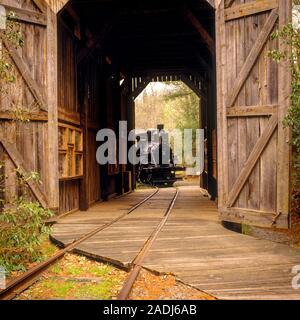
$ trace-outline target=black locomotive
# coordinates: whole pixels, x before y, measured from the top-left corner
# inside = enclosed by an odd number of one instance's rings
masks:
[[[140,182],[157,186],[172,186],[179,178],[176,173],[179,171],[185,171],[185,168],[176,165],[174,154],[170,145],[167,133],[163,129],[163,125],[159,125],[157,130],[147,131],[147,141],[141,141],[140,161],[136,169],[136,178],[138,182]],[[138,142],[143,138],[139,137]]]

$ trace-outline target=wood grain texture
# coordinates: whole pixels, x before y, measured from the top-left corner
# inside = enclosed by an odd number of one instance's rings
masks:
[[[234,103],[246,79],[258,58],[258,57],[266,42],[278,18],[278,9],[273,9],[269,17],[257,38],[248,56],[247,57],[243,67],[238,76],[234,84],[232,89],[228,95],[227,104],[228,107],[231,107]],[[248,29],[248,32],[252,31]]]
[[[203,196],[200,188],[196,186],[180,187],[177,201],[169,218],[150,251],[149,256],[145,259],[144,267],[157,272],[175,274],[181,281],[205,291],[221,299],[299,299],[299,294],[290,286],[293,275],[291,271],[293,266],[299,263],[300,251],[296,249],[277,243],[242,235],[225,229],[219,222],[217,208],[214,202]],[[117,223],[102,231],[87,241],[82,243],[75,251],[102,261],[107,261],[121,267],[129,268],[131,263],[161,218],[167,203],[171,201],[174,189],[162,189],[156,196],[139,209]],[[52,238],[63,246],[72,242],[87,232],[114,219],[146,196],[147,190],[140,190],[124,197],[95,205],[87,213],[77,212],[60,219],[53,229]]]
[[[221,218],[241,222],[241,219],[255,223],[261,223],[259,217],[269,226],[273,218],[279,215],[280,219],[278,223],[288,229],[289,225],[288,203],[289,199],[289,176],[288,171],[290,155],[290,150],[288,146],[289,133],[283,129],[282,122],[288,103],[290,79],[288,68],[280,66],[268,56],[268,52],[279,48],[283,45],[275,39],[271,39],[270,34],[278,28],[278,21],[287,21],[290,2],[236,0],[230,3],[230,8],[224,9],[220,8],[217,17],[217,24],[219,31],[225,28],[225,41],[222,48],[220,43],[217,50],[220,77],[218,81],[219,88],[223,88],[225,102],[225,113],[221,114],[222,110],[220,103],[222,98],[218,98],[218,104],[219,122],[219,132],[222,132],[221,141],[227,141],[219,147],[220,158],[222,162],[219,166],[220,179],[219,193],[224,195],[224,190],[228,188],[228,197],[224,205],[220,204]],[[234,19],[221,20],[222,16],[226,16],[225,12],[237,14]],[[223,62],[221,52],[225,45],[226,56]],[[264,217],[263,212],[270,212],[268,222]],[[231,210],[240,210],[240,216]],[[278,125],[274,118],[278,117]],[[257,215],[252,216],[255,210]],[[278,209],[283,206],[285,210]],[[268,137],[263,143],[264,137]]]
[[[241,18],[252,15],[255,15],[278,7],[278,0],[262,0],[258,1],[253,1],[241,4],[239,4],[225,10],[225,20],[228,21]]]

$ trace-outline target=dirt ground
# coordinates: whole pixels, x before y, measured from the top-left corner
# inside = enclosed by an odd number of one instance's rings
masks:
[[[44,273],[41,279],[28,289],[15,298],[17,300],[115,300],[123,285],[127,276],[127,272],[106,264],[90,260],[82,256],[67,254],[63,259],[54,265]],[[171,299],[180,300],[184,299],[191,300],[213,300],[214,298],[198,290],[177,281],[175,277],[171,275],[159,276],[143,269],[135,284],[129,299],[132,300],[166,300]]]

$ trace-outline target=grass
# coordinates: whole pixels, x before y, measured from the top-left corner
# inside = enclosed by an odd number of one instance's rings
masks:
[[[106,300],[114,298],[119,287],[124,281],[126,274],[124,271],[118,270],[109,265],[92,261],[84,257],[70,254],[67,254],[64,258],[51,267],[44,275],[44,278],[18,297],[18,299],[46,300],[51,299],[93,299]]]
[[[107,300],[112,299],[112,289],[116,284],[116,280],[110,279],[103,281],[95,283],[82,283],[75,280],[68,280],[70,281],[60,280],[47,279],[42,281],[38,289],[38,290],[33,289],[29,290],[26,294],[34,298],[38,293],[43,293],[44,298],[51,299],[66,299],[70,298],[79,299],[96,299]]]
[[[44,281],[43,280],[41,287],[41,289],[47,294],[48,292],[48,296],[52,296],[54,298],[65,298],[70,294],[71,290],[75,290],[76,286],[75,284],[71,282],[67,282],[58,280],[55,281],[48,279]]]
[[[76,298],[83,299],[81,298],[90,299],[100,299],[107,300],[112,299],[112,293],[111,295],[112,289],[116,283],[116,281],[110,279],[96,284],[90,284],[78,287],[75,294]]]

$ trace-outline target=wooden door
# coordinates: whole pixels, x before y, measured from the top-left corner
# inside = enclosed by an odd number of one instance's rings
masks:
[[[291,14],[291,0],[222,0],[216,9],[217,63],[218,161],[218,192],[219,208],[221,220],[267,227],[289,228],[289,162],[290,158],[289,131],[283,127],[282,121],[286,113],[289,103],[291,77],[288,66],[283,62],[278,64],[268,57],[268,52],[275,49],[290,50],[281,41],[273,40],[270,35],[289,21]]]
[[[30,188],[33,196],[39,201],[42,206],[54,209],[58,209],[58,158],[57,109],[57,91],[56,16],[44,0],[0,0],[0,4],[6,10],[7,15],[12,11],[15,15],[15,20],[19,23],[24,43],[23,47],[15,47],[11,41],[5,36],[5,29],[0,31],[0,39],[2,54],[5,53],[11,65],[16,81],[12,84],[6,85],[2,82],[0,86],[7,89],[0,92],[0,140],[1,156],[5,163],[5,172],[9,179],[6,188],[6,196],[13,197],[18,193],[16,180],[15,168],[21,168],[28,173],[32,171],[40,173],[41,183],[30,183]],[[26,121],[21,121],[20,112],[24,114]]]

